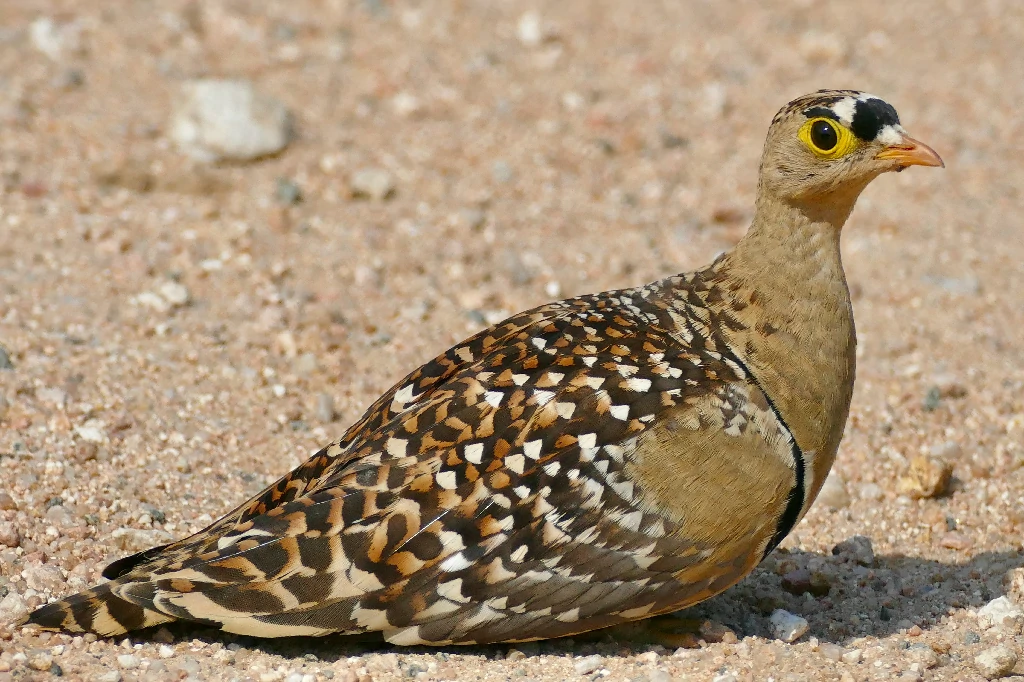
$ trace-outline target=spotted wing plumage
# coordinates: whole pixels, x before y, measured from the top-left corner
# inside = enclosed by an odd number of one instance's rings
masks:
[[[377,401],[344,438],[206,530],[118,573],[114,582],[34,613],[32,622],[72,629],[96,629],[96,606],[110,596],[123,612],[133,604],[132,623],[176,619],[209,623],[232,632],[262,636],[307,635],[377,631],[396,644],[514,641],[567,635],[678,608],[724,590],[757,564],[775,527],[767,525],[723,548],[638,490],[631,469],[673,440],[652,436],[652,426],[666,415],[692,421],[690,439],[708,452],[708,472],[719,466],[701,433],[701,419],[718,419],[718,428],[756,423],[743,412],[757,386],[706,330],[711,323],[700,306],[668,305],[663,289],[683,283],[677,279],[660,285],[575,299],[529,311],[478,334],[412,373]],[[792,443],[780,422],[758,424],[756,438],[786,451]],[[791,484],[781,480],[772,500],[784,500]],[[117,613],[104,613],[104,627],[116,631]],[[690,281],[692,303],[701,304],[701,290]]]

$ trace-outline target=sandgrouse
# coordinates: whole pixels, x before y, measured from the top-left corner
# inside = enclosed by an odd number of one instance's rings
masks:
[[[197,535],[113,562],[102,574],[110,581],[38,609],[25,620],[40,627],[111,636],[174,620],[194,621],[235,633],[264,637],[374,633],[397,645],[508,642],[560,637],[681,609],[719,593],[743,578],[790,532],[814,500],[833,463],[848,414],[854,381],[855,336],[850,299],[840,256],[840,233],[860,192],[879,174],[913,165],[942,166],[938,154],[906,134],[892,105],[858,91],[820,91],[791,101],[774,116],[764,147],[753,222],[742,241],[705,268],[643,286],[568,299],[529,310],[481,331],[414,371],[379,398],[342,438]]]

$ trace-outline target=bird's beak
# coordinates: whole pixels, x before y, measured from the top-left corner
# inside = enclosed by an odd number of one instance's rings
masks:
[[[932,167],[944,167],[944,163],[937,153],[929,146],[908,136],[903,135],[899,142],[888,145],[875,156],[876,159],[894,161],[897,165],[897,171],[912,165],[918,165]]]

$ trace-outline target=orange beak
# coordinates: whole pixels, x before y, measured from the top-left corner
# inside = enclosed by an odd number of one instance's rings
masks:
[[[899,170],[912,165],[918,165],[932,167],[944,167],[944,163],[937,153],[929,146],[908,136],[904,136],[898,143],[887,146],[874,157],[879,160],[888,160],[896,162]]]

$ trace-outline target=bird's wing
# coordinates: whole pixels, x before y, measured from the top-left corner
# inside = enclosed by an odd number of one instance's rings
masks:
[[[506,334],[482,333],[416,372],[380,399],[343,442],[343,450],[303,487],[279,485],[262,496],[274,505],[249,511],[121,577],[111,591],[122,600],[177,618],[209,622],[230,631],[265,636],[380,631],[393,643],[481,642],[558,636],[644,616],[708,596],[737,581],[759,560],[792,483],[783,465],[755,525],[739,523],[724,550],[717,535],[686,521],[692,504],[673,505],[671,497],[713,501],[719,487],[729,492],[728,447],[750,448],[765,463],[789,447],[784,426],[756,410],[768,406],[741,368],[709,348],[682,345],[655,316],[621,309],[603,313],[600,296],[586,303],[552,305],[526,323],[509,321]],[[640,470],[689,461],[694,465],[679,490],[646,492],[636,485]],[[666,418],[679,426],[669,433],[651,425]]]

